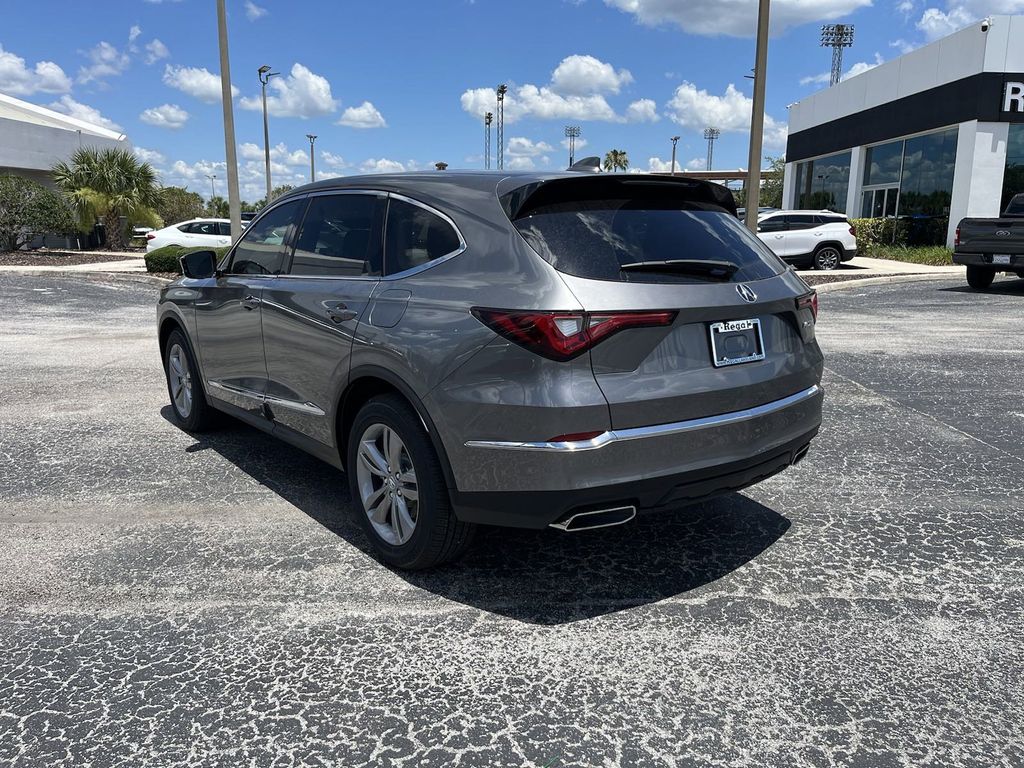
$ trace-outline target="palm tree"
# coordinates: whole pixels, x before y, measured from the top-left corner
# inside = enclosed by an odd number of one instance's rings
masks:
[[[140,162],[132,152],[122,149],[100,149],[85,146],[76,151],[67,162],[61,161],[53,167],[52,172],[57,186],[69,196],[77,216],[80,230],[88,233],[100,218],[105,224],[107,249],[122,250],[128,245],[128,231],[120,222],[124,217],[130,225],[162,226],[162,222],[155,210],[160,201],[159,187],[155,171],[148,163]]]
[[[217,218],[229,218],[230,213],[229,202],[221,196],[212,196],[205,206],[205,215]]]
[[[613,149],[606,153],[603,164],[604,170],[614,172],[620,170],[626,171],[629,166],[629,162],[627,152],[623,150]]]

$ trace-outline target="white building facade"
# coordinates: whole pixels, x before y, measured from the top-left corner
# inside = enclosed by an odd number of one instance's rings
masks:
[[[74,151],[83,146],[90,146],[103,149],[114,147],[131,150],[132,146],[124,134],[33,104],[0,93],[0,174],[13,174],[27,177],[45,184],[52,184],[50,170],[55,163],[69,158]]]
[[[996,16],[812,95],[790,106],[783,207],[845,211],[849,218],[897,216],[910,222],[912,239],[952,244],[957,223],[965,216],[996,217],[1009,197],[1024,190],[1024,16]]]

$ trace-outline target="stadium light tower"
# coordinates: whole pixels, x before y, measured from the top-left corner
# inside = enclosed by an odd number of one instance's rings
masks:
[[[497,141],[498,147],[497,168],[501,171],[504,167],[504,142],[503,138],[504,130],[504,101],[507,90],[507,85],[503,83],[498,86],[496,90],[497,131]]]
[[[485,137],[484,144],[484,159],[485,169],[490,169],[491,161],[491,125],[493,121],[493,112],[486,112],[484,116]]]
[[[832,66],[830,78],[830,87],[840,82],[842,75],[842,69],[843,49],[852,46],[854,38],[854,24],[828,24],[821,27],[821,46],[833,48]]]
[[[707,127],[704,132],[704,137],[708,144],[706,162],[706,170],[711,170],[712,168],[714,143],[720,136],[720,129],[713,127]]]
[[[564,136],[568,139],[569,161],[569,168],[574,164],[575,148],[575,141],[581,134],[581,127],[577,125],[567,125],[564,129]]]

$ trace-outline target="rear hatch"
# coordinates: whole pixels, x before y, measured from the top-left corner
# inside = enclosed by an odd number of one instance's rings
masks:
[[[1024,254],[1024,217],[1016,218],[982,219],[964,219],[958,228],[958,238],[957,249],[964,252],[992,254],[996,253],[1011,254]]]
[[[594,376],[609,404],[612,428],[620,429],[679,421],[745,409],[791,395],[819,383],[823,358],[814,339],[815,303],[807,286],[737,220],[729,191],[705,182],[633,176],[554,180],[514,200],[504,200],[513,223],[530,246],[558,270],[587,313],[586,322],[599,329],[611,318],[646,314],[663,321],[610,333],[589,349]]]

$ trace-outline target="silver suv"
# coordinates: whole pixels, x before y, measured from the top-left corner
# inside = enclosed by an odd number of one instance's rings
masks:
[[[185,276],[162,290],[158,308],[159,340],[175,416],[186,431],[208,428],[214,408],[263,429],[346,471],[357,516],[383,560],[400,568],[423,568],[454,558],[466,548],[476,524],[579,530],[625,523],[640,509],[669,508],[743,488],[800,461],[820,425],[822,356],[815,338],[816,294],[737,221],[730,191],[702,181],[633,175],[438,173],[330,179],[296,189],[262,212],[218,265],[212,251],[196,251],[181,259]]]

